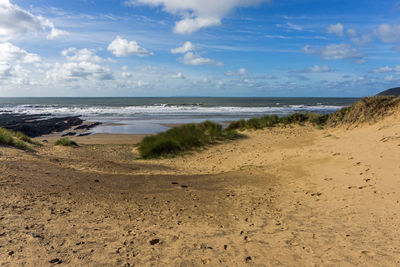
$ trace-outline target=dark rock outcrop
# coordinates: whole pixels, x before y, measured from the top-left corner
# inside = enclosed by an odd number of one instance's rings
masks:
[[[3,114],[0,114],[0,127],[2,127],[10,130],[19,131],[31,137],[37,137],[42,135],[49,134],[55,132],[61,132],[66,130],[74,126],[81,125],[84,121],[78,117],[80,116],[66,117],[48,117],[52,114],[46,114],[34,115],[22,114],[7,113]]]

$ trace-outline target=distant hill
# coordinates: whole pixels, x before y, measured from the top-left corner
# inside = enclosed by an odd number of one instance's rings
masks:
[[[383,96],[396,96],[396,97],[400,96],[400,87],[396,87],[398,88],[394,88],[386,90],[376,95]]]

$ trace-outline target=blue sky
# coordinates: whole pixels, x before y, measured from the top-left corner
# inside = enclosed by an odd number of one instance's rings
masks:
[[[357,96],[367,96],[400,84],[400,1],[286,0],[120,0],[111,1],[77,0],[73,1],[53,0],[0,0],[0,96]]]

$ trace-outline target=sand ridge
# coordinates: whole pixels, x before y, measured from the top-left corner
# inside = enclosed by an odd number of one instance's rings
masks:
[[[397,266],[400,260],[400,206],[399,202],[400,164],[400,122],[395,115],[381,122],[348,130],[343,128],[318,130],[310,126],[277,128],[246,132],[247,138],[212,146],[202,151],[171,159],[141,161],[132,145],[90,144],[74,149],[47,145],[35,154],[29,154],[8,148],[1,148],[0,175],[1,204],[0,217],[0,263],[4,266],[65,264],[71,266],[158,266],[162,265],[181,266],[299,266],[349,266],[354,265],[377,266]]]

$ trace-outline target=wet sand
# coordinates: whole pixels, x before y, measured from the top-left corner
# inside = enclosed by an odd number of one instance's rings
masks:
[[[277,128],[245,132],[247,138],[216,145],[178,158],[155,160],[139,160],[133,144],[141,138],[134,136],[95,135],[76,139],[80,144],[79,148],[53,147],[50,142],[35,153],[27,153],[10,148],[0,147],[0,264],[6,266],[38,266],[58,264],[69,266],[264,266],[399,266],[400,260],[400,115],[396,114],[374,125],[366,125],[350,130],[342,128],[318,130],[310,126]]]

